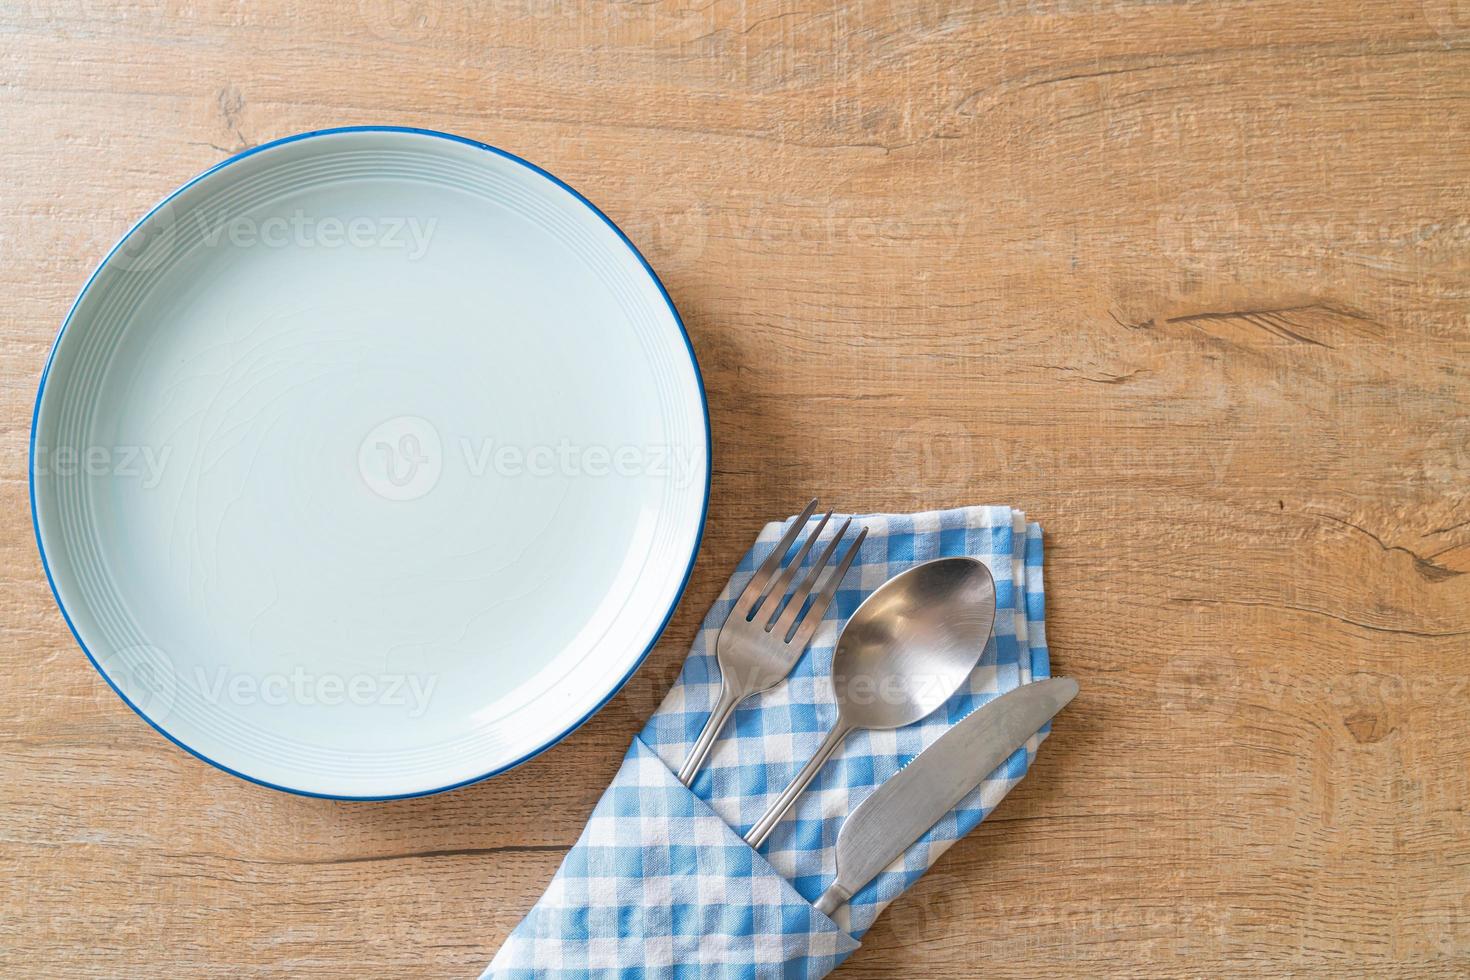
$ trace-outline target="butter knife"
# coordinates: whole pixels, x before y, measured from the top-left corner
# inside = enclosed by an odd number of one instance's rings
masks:
[[[1070,678],[1052,678],[1024,685],[999,696],[962,719],[863,800],[844,821],[836,845],[836,878],[816,903],[816,909],[829,916],[893,862],[1077,695],[1078,683]]]

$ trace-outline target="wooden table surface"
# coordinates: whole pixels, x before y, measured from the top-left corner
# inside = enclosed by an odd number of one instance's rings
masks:
[[[1463,0],[1220,3],[1135,0],[849,3],[365,0],[344,3],[22,0],[0,4],[0,495],[0,739],[0,973],[11,976],[474,976],[544,887],[638,728],[665,692],[703,614],[758,526],[816,494],[854,511],[1008,502],[1044,523],[1052,663],[1084,687],[1021,788],[881,920],[838,977],[1465,975],[1470,968],[1470,9]],[[717,454],[706,539],[683,603],[650,660],[609,707],[561,745],[506,776],[438,797],[384,805],[290,797],[240,782],[167,745],[111,694],[73,643],[45,585],[28,518],[25,458],[35,386],[55,330],[96,260],[149,205],[192,174],[243,148],[298,131],[363,122],[428,126],[503,146],[552,170],[595,200],[644,250],[684,315],[707,382]]]

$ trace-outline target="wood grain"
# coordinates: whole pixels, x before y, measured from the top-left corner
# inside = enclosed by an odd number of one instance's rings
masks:
[[[1044,523],[1053,664],[1084,686],[1026,783],[881,921],[838,976],[1462,976],[1470,971],[1470,9],[1463,0],[1238,3],[1111,0],[621,3],[580,6],[558,0],[364,0],[341,4],[23,0],[0,5],[0,576],[0,972],[16,976],[474,976],[546,884],[634,733],[665,691],[704,611],[757,527],[815,493],[856,511],[1009,502]],[[420,124],[499,144],[548,167],[595,199],[648,254],[684,314],[709,386],[717,462],[706,542],[684,602],[648,665],[607,709],[556,749],[501,779],[428,800],[356,806],[274,794],[219,773],[164,743],[108,691],[73,644],[47,592],[30,532],[25,475],[30,406],[47,349],[74,294],[105,249],[159,196],[229,153],[291,132],[354,123]]]

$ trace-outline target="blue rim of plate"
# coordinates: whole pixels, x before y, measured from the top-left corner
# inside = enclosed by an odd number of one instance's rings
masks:
[[[28,458],[28,486],[33,532],[49,588],[71,634],[94,669],[125,704],[168,741],[215,768],[253,784],[298,796],[338,800],[367,802],[417,798],[451,791],[498,776],[542,754],[579,729],[626,685],[658,643],[688,586],[702,541],[708,511],[713,467],[713,449],[708,400],[700,368],[685,324],[661,279],[628,236],[584,195],[562,179],[530,161],[492,145],[442,131],[413,127],[382,125],[361,125],[313,130],[273,140],[226,158],[178,187],[141,217],[105,255],[79,292],[56,335],[41,375],[32,416]],[[705,429],[706,468],[703,501],[689,560],[671,604],[646,646],[626,673],[599,702],[557,736],[511,762],[483,774],[440,787],[399,794],[361,796],[319,793],[272,783],[235,770],[194,749],[156,723],[123,693],[99,664],[80,635],[58,591],[42,541],[37,510],[35,454],[39,413],[46,382],[60,341],[84,296],[115,253],[156,213],[196,183],[237,162],[274,147],[323,136],[364,132],[410,134],[442,139],[481,149],[532,171],[567,192],[606,224],[630,250],[658,289],[681,333],[698,388]]]

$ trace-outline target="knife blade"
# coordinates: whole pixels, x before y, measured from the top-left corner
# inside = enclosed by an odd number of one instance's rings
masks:
[[[996,698],[965,717],[870,794],[849,815],[840,830],[836,846],[836,878],[815,906],[829,916],[884,870],[1077,695],[1079,687],[1071,678],[1052,678],[1020,686]]]

